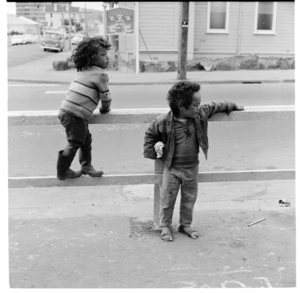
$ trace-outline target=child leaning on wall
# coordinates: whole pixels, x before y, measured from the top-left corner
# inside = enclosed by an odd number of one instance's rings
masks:
[[[93,112],[101,101],[100,113],[106,113],[110,111],[111,97],[108,86],[108,75],[103,71],[109,66],[109,59],[106,52],[110,49],[111,44],[102,38],[90,38],[90,39],[80,42],[78,46],[73,52],[71,57],[77,69],[77,75],[70,85],[61,106],[59,113],[59,119],[65,130],[68,143],[65,149],[58,152],[57,169],[57,179],[62,180],[79,177],[83,174],[87,174],[93,177],[101,177],[104,171],[97,171],[91,163],[92,161],[92,137],[88,127],[88,120],[93,117]],[[79,161],[81,165],[81,170],[77,171],[73,171],[70,167],[78,149],[79,149]]]
[[[218,112],[225,112],[228,114],[232,111],[241,111],[245,108],[234,103],[225,101],[223,102],[212,102],[207,104],[201,105],[200,85],[192,82],[183,81],[177,83],[169,90],[167,99],[171,110],[169,113],[158,116],[155,120],[151,122],[145,133],[144,144],[144,157],[152,159],[160,158],[164,164],[161,197],[161,202],[160,225],[162,229],[161,237],[163,241],[173,241],[172,220],[173,212],[179,188],[181,187],[180,218],[178,231],[196,240],[199,235],[197,231],[191,227],[193,216],[193,208],[197,198],[199,162],[198,155],[200,146],[207,160],[208,144],[208,138],[207,133],[208,127],[208,119]]]

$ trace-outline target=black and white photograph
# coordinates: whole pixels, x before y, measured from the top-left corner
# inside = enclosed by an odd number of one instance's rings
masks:
[[[4,165],[1,185],[4,245],[2,249],[2,289],[158,289],[177,290],[210,288],[232,290],[240,288],[287,290],[294,293],[299,287],[299,270],[297,266],[297,252],[296,181],[296,73],[295,66],[297,7],[296,1],[235,1],[219,2],[215,1],[65,2],[23,2],[7,1],[1,3],[2,17],[2,31],[7,43],[2,51],[5,57],[3,111]]]

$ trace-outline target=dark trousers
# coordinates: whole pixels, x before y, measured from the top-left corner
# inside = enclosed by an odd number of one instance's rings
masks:
[[[60,110],[59,117],[60,122],[65,129],[68,143],[62,154],[62,155],[67,157],[74,158],[78,149],[87,154],[91,152],[92,147],[91,146],[92,141],[92,137],[89,131],[88,125],[87,121],[69,113]]]

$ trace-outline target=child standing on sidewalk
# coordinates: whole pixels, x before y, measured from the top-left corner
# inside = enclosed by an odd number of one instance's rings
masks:
[[[198,160],[199,148],[200,146],[207,160],[208,144],[208,138],[207,133],[208,119],[218,112],[225,112],[228,114],[232,111],[240,111],[245,109],[231,102],[213,102],[200,106],[201,100],[200,89],[200,85],[191,82],[183,81],[177,83],[169,90],[167,99],[171,110],[169,113],[158,116],[155,120],[151,122],[145,133],[144,148],[144,157],[152,159],[161,158],[164,164],[161,197],[161,203],[160,224],[162,228],[161,237],[163,241],[173,241],[173,232],[171,227],[173,212],[179,188],[181,187],[180,218],[180,224],[178,231],[194,239],[198,238],[199,234],[196,230],[191,228],[193,216],[193,208],[197,198],[198,184],[199,158]]]
[[[74,51],[71,57],[74,63],[78,73],[72,83],[71,83],[63,101],[59,113],[59,118],[60,122],[65,128],[68,143],[65,149],[58,152],[57,169],[57,179],[62,180],[79,177],[83,174],[87,174],[93,177],[99,177],[103,175],[103,171],[96,171],[91,163],[92,159],[91,151],[92,137],[89,131],[88,124],[88,120],[93,117],[93,113],[101,99],[100,113],[106,113],[110,111],[111,97],[108,86],[108,75],[103,71],[109,66],[109,59],[106,52],[110,49],[111,44],[102,38],[91,38],[86,41],[82,41]],[[78,149],[79,149],[79,160],[81,167],[81,171],[73,171],[70,167]]]

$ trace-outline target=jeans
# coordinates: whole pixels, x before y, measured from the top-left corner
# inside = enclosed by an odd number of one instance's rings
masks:
[[[172,220],[173,212],[178,192],[181,186],[180,218],[179,224],[186,227],[190,227],[193,219],[193,209],[197,198],[198,186],[198,178],[199,164],[195,165],[197,166],[186,168],[173,168],[172,165],[169,169],[165,166],[163,173],[162,185],[161,198],[161,212],[160,216],[161,224],[160,222],[161,227],[171,226]]]
[[[90,152],[91,150],[92,137],[89,131],[88,127],[88,123],[87,121],[69,113],[60,110],[59,117],[60,122],[65,129],[68,142],[68,144],[64,150],[62,155],[74,158],[79,147],[83,152]]]

